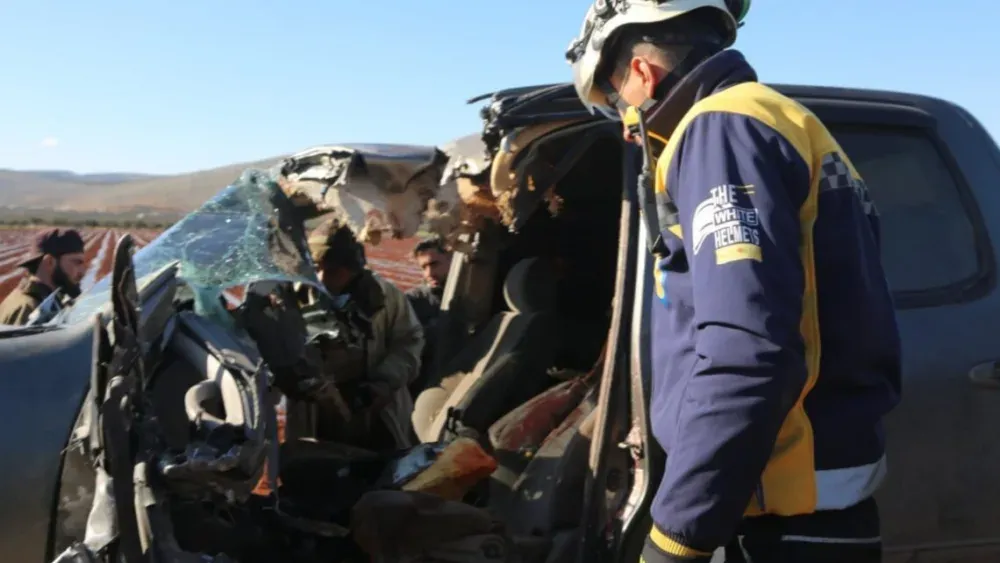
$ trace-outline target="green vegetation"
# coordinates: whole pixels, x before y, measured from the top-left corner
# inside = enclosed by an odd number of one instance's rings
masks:
[[[177,214],[148,216],[138,216],[134,214],[106,214],[59,212],[42,212],[38,210],[0,210],[0,228],[31,228],[45,226],[85,228],[146,229],[166,229],[180,218]]]

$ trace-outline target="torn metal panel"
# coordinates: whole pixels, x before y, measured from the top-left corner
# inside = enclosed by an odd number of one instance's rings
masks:
[[[428,202],[440,192],[440,181],[448,160],[447,155],[434,146],[372,144],[319,146],[298,153],[284,160],[275,168],[274,173],[287,195],[302,206],[314,206],[311,215],[331,213],[338,221],[349,226],[362,241],[377,244],[383,237],[402,238],[413,236],[419,228]]]
[[[500,220],[495,200],[490,192],[486,177],[489,168],[490,156],[480,135],[473,134],[458,138],[442,146],[441,150],[449,157],[441,178],[439,191],[436,197],[429,200],[424,217],[426,230],[444,238],[455,250],[463,246],[462,235],[480,231],[486,224]]]
[[[488,168],[490,160],[486,145],[479,134],[470,134],[454,140],[442,146],[441,150],[448,154],[449,160],[442,178],[442,184],[451,181],[460,176],[477,176]]]
[[[555,183],[559,178],[558,167],[541,156],[540,152],[535,150],[535,146],[545,142],[551,136],[586,121],[582,120],[564,120],[533,125],[514,130],[503,138],[492,161],[490,172],[490,185],[504,224],[516,231],[545,201],[549,210],[557,213],[562,204],[554,190]]]
[[[550,162],[537,147],[564,133],[581,131],[591,124],[600,123],[601,119],[589,113],[576,96],[571,84],[552,84],[509,89],[472,99],[469,104],[489,98],[489,102],[480,110],[485,124],[481,137],[488,154],[488,179],[483,179],[478,185],[488,185],[492,193],[501,222],[513,231],[517,231],[538,209],[545,208],[551,215],[557,215],[562,207],[562,200],[556,192],[556,183],[568,170],[565,159],[557,158]],[[570,151],[570,157],[579,157],[574,151]]]

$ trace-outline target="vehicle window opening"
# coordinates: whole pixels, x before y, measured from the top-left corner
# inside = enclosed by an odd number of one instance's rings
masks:
[[[501,253],[501,279],[521,260],[535,256],[551,261],[558,271],[555,309],[571,331],[579,331],[580,342],[570,346],[563,358],[569,368],[587,370],[592,366],[607,336],[615,278],[621,193],[620,143],[617,139],[605,138],[594,142],[557,185],[555,192],[561,201],[555,215],[542,203],[521,232],[510,237],[510,245]],[[572,146],[574,138],[557,139],[539,151],[542,158],[558,159],[558,155]],[[510,310],[504,299],[501,285],[494,301],[497,310]]]
[[[427,425],[416,429],[421,440],[431,440],[443,433],[473,430],[478,436],[494,435],[500,419],[521,416],[512,414],[536,398],[563,385],[584,379],[593,369],[608,338],[618,255],[618,235],[622,195],[622,141],[609,130],[609,134],[591,137],[579,160],[554,182],[554,197],[540,198],[534,208],[523,207],[517,211],[527,213],[516,232],[502,232],[493,280],[491,318],[476,331],[454,356],[443,360],[435,382],[417,397],[415,421],[422,420]],[[578,134],[536,141],[543,144],[532,149],[537,166],[557,165],[587,133],[583,129]],[[482,290],[480,285],[466,287],[467,293]]]
[[[894,293],[898,296],[917,293],[958,289],[959,293],[973,285],[986,273],[984,233],[977,233],[976,222],[963,198],[963,180],[935,141],[931,132],[917,128],[878,128],[849,125],[833,125],[831,130],[869,187],[881,220],[881,252],[887,278]]]

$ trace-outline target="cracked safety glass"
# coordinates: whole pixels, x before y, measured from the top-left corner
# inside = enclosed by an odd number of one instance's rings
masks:
[[[178,277],[191,287],[202,300],[217,298],[224,289],[265,281],[290,282],[320,287],[305,242],[303,227],[290,200],[286,197],[267,171],[247,169],[239,179],[171,227],[152,242],[135,253],[133,258],[139,290],[165,268],[176,265]],[[89,319],[109,302],[109,275],[78,298],[64,318],[64,322],[73,323]]]

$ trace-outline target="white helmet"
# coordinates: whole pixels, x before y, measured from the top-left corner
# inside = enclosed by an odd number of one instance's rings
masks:
[[[614,113],[601,85],[595,84],[595,75],[602,62],[605,48],[613,34],[625,26],[637,24],[647,24],[666,21],[703,8],[718,10],[726,28],[727,35],[722,48],[729,47],[735,40],[739,23],[749,10],[750,0],[596,0],[588,11],[579,35],[569,46],[566,56],[573,69],[575,88],[580,99],[590,111],[600,110],[610,116]]]

